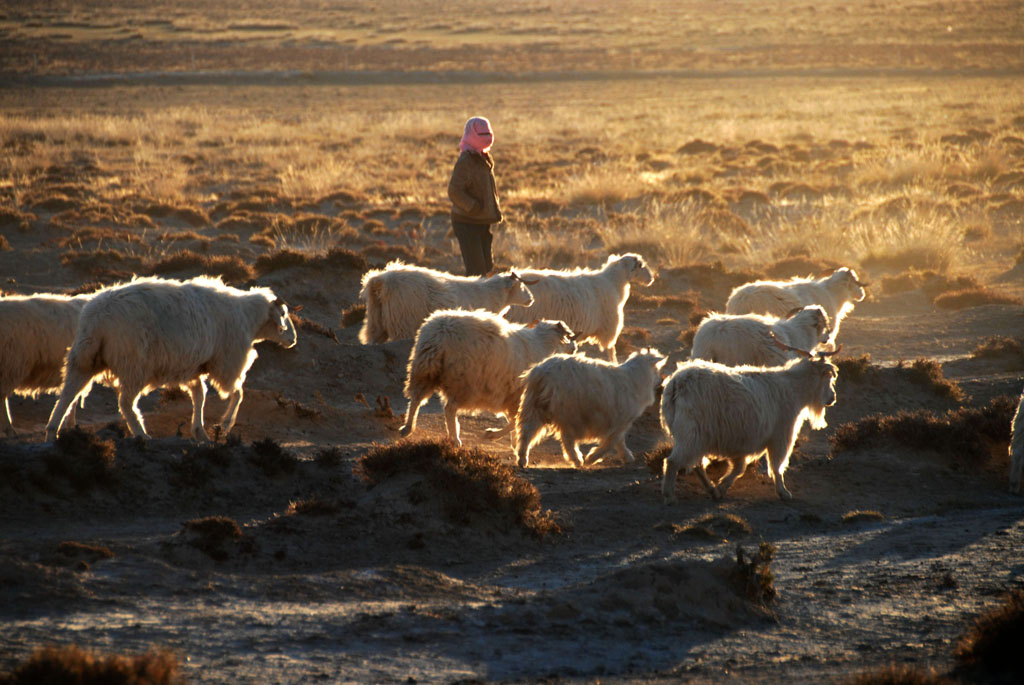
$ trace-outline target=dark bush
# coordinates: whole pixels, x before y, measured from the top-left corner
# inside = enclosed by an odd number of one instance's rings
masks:
[[[376,485],[401,473],[414,473],[422,475],[442,505],[450,521],[464,525],[470,524],[474,518],[495,515],[512,521],[537,537],[561,531],[550,511],[541,510],[540,494],[534,485],[518,475],[512,466],[500,462],[492,455],[478,449],[457,448],[445,443],[418,441],[375,447],[359,459],[358,473],[371,485]]]
[[[977,618],[966,634],[962,636],[957,646],[956,657],[959,663],[954,673],[966,677],[967,681],[999,684],[1024,683],[1024,664],[1017,651],[1024,642],[1024,591],[1016,590],[1007,596],[1001,605]]]

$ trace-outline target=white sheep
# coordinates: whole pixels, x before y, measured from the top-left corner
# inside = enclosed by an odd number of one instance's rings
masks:
[[[828,342],[829,320],[821,305],[810,305],[792,312],[790,317],[780,319],[770,315],[748,314],[742,315],[710,314],[700,324],[694,336],[690,358],[707,360],[730,366],[750,365],[755,366],[779,366],[796,357],[796,353],[782,348],[776,344],[776,340],[797,349],[813,351],[819,344]]]
[[[864,289],[868,284],[860,282],[855,271],[844,266],[827,277],[815,280],[811,278],[795,278],[788,281],[757,281],[745,284],[734,289],[727,300],[726,309],[727,314],[766,314],[782,317],[794,309],[815,304],[821,305],[832,325],[827,343],[834,343],[842,320],[854,307],[854,303],[864,300],[866,294]]]
[[[1012,423],[1012,434],[1009,452],[1011,460],[1010,475],[1010,491],[1018,494],[1021,490],[1022,475],[1024,475],[1024,392],[1022,392]]]
[[[489,311],[440,310],[429,316],[418,332],[410,357],[404,394],[409,400],[406,422],[401,429],[401,436],[409,436],[415,429],[420,406],[435,392],[442,396],[448,438],[461,447],[460,430],[457,413],[461,410],[484,410],[504,415],[509,423],[494,433],[503,434],[511,430],[518,410],[524,373],[529,367],[554,353],[576,351],[572,332],[560,321],[541,321],[532,326],[512,323]]]
[[[523,323],[538,319],[562,320],[577,334],[579,342],[593,342],[603,349],[611,362],[616,360],[615,345],[623,327],[623,310],[630,293],[630,283],[650,286],[654,281],[655,276],[639,254],[611,255],[601,269],[577,269],[570,271],[543,269],[526,269],[519,272],[521,277],[529,283],[534,299],[533,304],[526,308],[510,310],[505,316],[510,320]]]
[[[512,271],[484,277],[459,276],[423,267],[392,261],[382,270],[372,270],[363,275],[359,297],[365,305],[364,323],[359,334],[360,343],[367,344],[414,337],[421,324],[432,312],[443,309],[486,310],[502,314],[511,306],[528,307],[534,300],[519,275]]]
[[[70,296],[51,294],[9,295],[0,298],[0,396],[3,400],[3,410],[0,414],[0,425],[8,436],[16,435],[12,424],[8,400],[9,396],[14,393],[35,398],[42,392],[59,391],[61,384],[61,373],[67,351],[75,337],[80,313],[93,294]],[[69,421],[74,422],[75,405],[70,406]]]
[[[627,462],[634,462],[634,456],[625,443],[625,433],[636,419],[655,402],[657,388],[661,381],[660,371],[667,358],[656,350],[643,350],[633,354],[620,364],[580,356],[560,354],[554,355],[532,367],[525,375],[525,385],[516,422],[516,451],[519,467],[527,467],[532,446],[550,430],[560,438],[564,459],[578,466],[597,461],[602,455],[613,450]],[[583,458],[577,443],[585,439],[596,439],[601,441]]]
[[[243,395],[242,387],[248,370],[258,356],[253,345],[266,339],[293,348],[298,338],[286,306],[267,288],[253,288],[245,292],[225,285],[218,279],[199,277],[185,281],[142,278],[101,291],[83,308],[77,333],[66,360],[63,387],[47,426],[47,440],[53,440],[64,425],[65,414],[78,395],[100,374],[114,381],[118,394],[119,409],[133,435],[149,438],[136,404],[141,394],[163,386],[176,386],[189,391],[193,402],[192,433],[197,440],[209,439],[202,422],[206,390],[205,382],[207,378],[222,397],[231,397],[221,423],[225,435],[232,430]]]
[[[766,451],[777,494],[785,501],[793,498],[784,483],[784,476],[797,435],[805,420],[815,429],[825,428],[825,408],[834,404],[837,368],[825,357],[803,357],[780,367],[730,367],[701,360],[682,363],[664,385],[661,407],[662,426],[673,437],[673,448],[663,464],[662,494],[666,504],[675,503],[674,487],[678,469],[695,470],[713,499],[721,499],[732,483]],[[709,480],[705,468],[708,460],[728,460],[728,470],[715,486]]]

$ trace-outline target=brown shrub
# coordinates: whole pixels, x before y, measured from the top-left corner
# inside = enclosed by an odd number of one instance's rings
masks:
[[[1006,304],[1019,305],[1024,303],[1021,299],[1010,295],[999,293],[985,286],[967,288],[944,293],[934,299],[934,303],[937,307],[956,310],[979,306],[994,304]]]
[[[51,476],[64,478],[79,492],[85,493],[95,487],[113,485],[115,478],[115,465],[116,449],[112,440],[99,438],[96,434],[77,427],[64,429],[54,443],[53,448],[46,453],[43,458],[47,473]]]
[[[956,682],[943,676],[936,675],[930,671],[926,672],[919,670],[915,667],[903,664],[892,664],[877,670],[858,674],[848,679],[841,681],[841,685],[952,685]]]
[[[959,402],[963,400],[964,395],[962,390],[956,382],[945,379],[942,369],[941,364],[933,360],[919,359],[913,362],[910,367],[906,367],[901,360],[896,367],[910,381],[940,396]]]
[[[69,251],[62,254],[60,258],[62,265],[77,269],[91,276],[98,277],[105,276],[119,278],[126,277],[133,273],[138,273],[142,271],[143,261],[140,257],[115,250],[105,249],[99,249],[90,251]]]
[[[30,221],[35,220],[37,217],[33,214],[26,214],[14,208],[8,207],[0,207],[0,230],[7,230],[13,228],[21,232],[28,232],[30,229]]]
[[[148,268],[149,273],[156,275],[169,275],[173,274],[193,276],[200,275],[221,276],[225,281],[237,283],[248,281],[253,277],[253,269],[236,255],[221,255],[211,256],[198,254],[190,250],[184,250],[149,263]]]
[[[891,444],[935,452],[953,459],[973,463],[984,463],[990,456],[994,447],[1003,446],[1004,451],[1010,440],[1010,425],[1018,399],[1000,395],[981,408],[962,408],[937,415],[925,410],[901,411],[894,415],[872,415],[855,422],[840,425],[829,438],[832,454],[854,449],[864,449]]]
[[[732,571],[731,577],[741,594],[762,605],[772,603],[775,599],[777,594],[774,584],[774,574],[770,567],[774,557],[776,549],[770,542],[760,541],[757,556],[748,556],[738,545],[736,549],[737,556],[736,565]]]
[[[290,501],[284,515],[326,516],[337,513],[341,508],[340,503],[320,499],[316,497],[311,497],[306,499]]]
[[[13,249],[8,240],[3,234],[0,234],[0,251],[10,251]]]
[[[1003,336],[991,336],[975,348],[971,354],[972,359],[989,359],[1006,358],[1024,363],[1024,338],[1011,338]]]
[[[297,467],[298,461],[294,456],[285,450],[271,438],[266,438],[252,443],[252,453],[249,457],[249,462],[260,468],[266,477],[270,478],[293,473]]]
[[[358,474],[373,487],[401,473],[421,474],[439,500],[449,521],[468,526],[475,518],[495,516],[515,524],[538,538],[561,530],[549,511],[541,509],[540,495],[535,486],[518,475],[512,466],[502,463],[495,457],[479,449],[456,448],[447,443],[424,441],[405,441],[389,446],[376,446],[359,459]]]
[[[236,543],[238,550],[244,553],[251,553],[255,551],[255,545],[251,539],[244,535],[237,522],[227,516],[211,516],[187,521],[183,526],[183,530],[193,535],[188,544],[206,554],[216,561],[225,561],[230,557],[225,545],[231,543]]]
[[[881,253],[871,252],[861,260],[861,266],[870,271],[874,272],[889,271],[901,271],[909,269],[915,269],[923,271],[945,272],[949,267],[951,258],[949,252],[939,248],[907,248],[894,251],[887,250]]]
[[[11,685],[36,685],[44,683],[78,683],[82,685],[95,685],[120,683],[134,685],[169,685],[184,681],[179,674],[179,662],[172,652],[164,650],[151,650],[141,655],[132,656],[116,655],[96,655],[74,645],[60,647],[50,646],[36,650],[30,658],[16,667],[2,681]]]
[[[1024,683],[1024,664],[1017,651],[1024,642],[1024,592],[1016,590],[1006,596],[1001,605],[978,617],[970,628],[959,640],[955,654],[959,664],[953,673],[967,677],[969,682],[1004,683]]]

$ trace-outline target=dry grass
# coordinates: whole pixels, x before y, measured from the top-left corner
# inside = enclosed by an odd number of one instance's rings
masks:
[[[358,472],[372,487],[403,473],[413,473],[423,476],[433,496],[439,499],[447,517],[451,522],[464,525],[493,516],[518,526],[538,538],[561,531],[550,511],[541,509],[540,495],[535,486],[520,476],[512,466],[500,462],[493,456],[479,449],[454,448],[448,444],[428,441],[405,441],[386,447],[375,447],[359,459]]]
[[[132,656],[120,655],[100,655],[85,650],[75,645],[61,646],[49,646],[38,649],[28,659],[0,678],[3,683],[11,685],[37,685],[45,683],[79,683],[83,685],[96,685],[121,683],[135,685],[170,685],[186,682],[181,674],[179,660],[170,650],[152,649],[144,654]]]
[[[1010,439],[1010,426],[1017,399],[1001,395],[981,408],[962,408],[937,415],[924,410],[899,412],[894,415],[872,415],[855,422],[840,425],[829,438],[833,455],[849,450],[895,445],[900,447],[931,451],[968,465],[984,463],[991,457],[993,449],[1005,451]]]
[[[1024,681],[1024,665],[1016,651],[1024,638],[1024,592],[1017,590],[1007,595],[1002,604],[977,618],[972,626],[961,638],[956,648],[956,657],[959,663],[954,673],[963,677],[969,682],[1014,683]]]

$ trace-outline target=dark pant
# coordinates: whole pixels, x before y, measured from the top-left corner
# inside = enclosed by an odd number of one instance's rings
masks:
[[[492,270],[493,264],[491,252],[492,236],[489,225],[464,223],[452,221],[453,230],[458,240],[467,276],[485,275]]]

